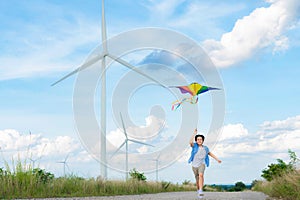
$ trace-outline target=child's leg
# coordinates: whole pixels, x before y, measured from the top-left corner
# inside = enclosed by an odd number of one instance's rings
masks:
[[[195,176],[196,181],[197,191],[199,191],[199,177],[198,168],[192,167],[193,172]]]
[[[200,167],[199,165],[198,172],[199,173],[198,180],[199,178],[198,185],[199,183],[198,197],[202,199],[204,195],[203,191],[204,183],[204,176],[205,166],[203,163]]]
[[[199,185],[198,189],[201,191],[203,191],[204,179],[204,174],[203,173],[199,173],[198,180],[199,178],[198,185]]]

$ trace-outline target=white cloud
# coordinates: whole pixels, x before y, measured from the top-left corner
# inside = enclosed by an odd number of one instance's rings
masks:
[[[266,121],[261,125],[261,129],[263,129],[265,131],[283,130],[295,130],[300,129],[300,116],[296,116],[294,117],[290,117],[284,120]]]
[[[224,126],[220,137],[220,141],[225,140],[229,140],[235,138],[240,138],[247,137],[248,135],[248,130],[244,128],[245,127],[241,124],[230,124],[228,125]]]
[[[141,154],[146,153],[147,153],[149,149],[149,147],[145,145],[144,145],[139,148],[137,148],[138,153],[143,153]]]
[[[145,122],[147,123],[143,126],[137,127],[129,127],[128,130],[128,134],[134,137],[138,138],[147,139],[152,138],[158,135],[160,130],[165,127],[165,121],[152,115],[146,117]]]
[[[11,129],[5,130],[0,130],[0,146],[2,154],[5,160],[10,160],[14,157],[23,160],[30,159],[35,160],[39,158],[46,157],[50,157],[56,159],[60,159],[64,158],[68,154],[76,152],[80,150],[80,146],[79,142],[72,138],[68,136],[59,136],[53,139],[47,138],[40,134],[32,134],[30,133],[26,134],[22,134],[15,130]]]
[[[118,148],[125,140],[125,136],[122,130],[121,129],[117,129],[117,130],[110,131],[107,135],[106,137],[108,142],[112,144],[114,147]],[[110,151],[109,148],[108,151]]]
[[[299,157],[300,149],[300,115],[282,120],[277,120],[265,122],[260,126],[260,130],[254,133],[250,133],[242,124],[230,124],[223,127],[222,135],[217,145],[211,151],[223,161],[244,157],[251,157],[254,161],[256,156],[267,157],[275,160],[278,158],[288,161],[288,149],[294,151]],[[0,133],[0,141],[1,153],[7,160],[11,160],[11,156],[15,157],[21,155],[21,160],[27,155],[35,159],[41,156],[42,158],[39,164],[49,170],[49,167],[55,169],[59,166],[58,173],[62,173],[63,167],[56,162],[63,161],[67,155],[69,155],[68,162],[70,167],[70,171],[75,171],[85,173],[83,169],[82,163],[91,163],[95,160],[85,151],[80,148],[80,144],[73,138],[66,136],[59,136],[52,139],[48,138],[41,134],[21,134],[15,130],[2,130]],[[116,136],[120,143],[124,141],[124,136],[121,130],[109,133],[108,137]],[[190,148],[176,161],[182,163],[186,163],[190,155]],[[134,149],[139,153],[143,154],[149,151],[151,148],[141,145]],[[114,157],[123,167],[124,158],[124,154],[119,154]],[[137,154],[130,154],[130,163],[138,162]],[[164,163],[165,157],[161,157],[159,161]],[[159,143],[162,137],[153,144]],[[268,134],[273,131],[272,137]],[[141,162],[139,166],[143,167]]]
[[[248,154],[254,156],[258,155],[267,154],[276,159],[278,155],[288,155],[287,153],[288,149],[297,152],[299,157],[300,149],[299,145],[300,141],[300,116],[294,116],[296,117],[291,117],[284,120],[280,120],[264,122],[261,126],[261,129],[255,133],[248,133],[248,130],[240,124],[232,125],[225,126],[221,138],[222,138],[216,146],[214,150],[219,157],[231,157],[237,155]]]
[[[155,148],[159,148],[161,143],[165,142],[166,136],[159,134],[162,128],[164,128],[164,121],[159,118],[152,115],[145,118],[145,125],[139,126],[133,126],[127,127],[125,121],[125,126],[126,132],[128,136],[128,139],[132,139],[136,141],[139,141],[144,143],[149,144],[155,143]],[[116,151],[125,141],[125,135],[123,129],[117,129],[109,132],[106,137],[108,142],[113,145],[107,145],[107,152],[113,155]],[[131,152],[136,152],[140,154],[144,154],[148,152],[152,152],[154,147],[151,147],[146,145],[140,144],[130,141],[128,141],[129,150],[127,151]],[[125,147],[124,145],[118,153],[124,152]],[[114,157],[116,156],[118,155],[114,155]]]
[[[92,161],[94,161],[94,158],[86,151],[82,151],[78,153],[74,159],[74,162],[84,163]]]
[[[204,47],[208,53],[215,65],[219,67],[227,67],[249,58],[261,49],[272,47],[274,51],[284,50],[288,48],[288,38],[284,35],[288,29],[295,24],[299,13],[300,1],[296,0],[277,0],[268,2],[273,3],[268,7],[263,7],[255,9],[254,11],[236,22],[231,32],[223,34],[220,41],[212,40],[207,40],[203,42]]]
[[[247,155],[251,157],[260,156],[264,155],[271,158],[275,159],[279,158],[288,160],[288,148],[297,153],[298,158],[300,155],[300,116],[295,116],[283,120],[279,120],[269,121],[263,122],[258,131],[254,133],[250,133],[242,124],[230,124],[224,126],[217,144],[214,148],[210,150],[221,159],[228,158],[232,158],[239,157],[243,155]],[[187,151],[179,162],[186,162],[188,157],[190,156],[190,151]]]
[[[161,130],[165,127],[165,121],[152,115],[151,115],[145,118],[145,123],[147,124],[140,126],[133,126],[127,127],[125,124],[126,133],[127,131],[128,138],[138,140],[145,141],[153,138],[157,136]],[[112,144],[117,147],[121,145],[124,141],[125,140],[125,136],[123,132],[123,130],[119,129],[111,131],[108,135],[107,133],[107,140]]]

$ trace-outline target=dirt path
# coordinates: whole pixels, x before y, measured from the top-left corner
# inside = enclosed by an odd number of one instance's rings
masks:
[[[74,198],[51,198],[46,200],[161,200],[198,200],[198,198],[196,192],[171,192],[169,193],[145,194],[139,195],[126,195],[122,196],[96,197]],[[258,192],[246,191],[248,192],[207,192],[206,191],[204,200],[272,200],[268,196],[262,193]]]

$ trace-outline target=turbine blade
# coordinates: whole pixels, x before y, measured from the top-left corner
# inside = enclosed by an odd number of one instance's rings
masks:
[[[160,160],[159,159],[161,155],[161,152],[160,152],[156,159],[156,160]]]
[[[81,71],[86,68],[90,67],[93,64],[102,59],[105,55],[101,54],[101,55],[95,57],[82,64],[82,65],[75,70],[65,76],[54,83],[50,85],[53,86],[64,80],[69,77]]]
[[[69,166],[66,162],[65,165],[69,171],[70,171],[70,170]]]
[[[107,34],[106,27],[105,12],[105,5],[104,0],[102,0],[102,13],[101,20],[102,32],[101,36],[102,34],[102,40],[103,50],[106,54],[107,52]]]
[[[136,140],[130,139],[127,140],[132,142],[141,144],[154,147],[153,145],[142,142]]]
[[[64,162],[66,162],[69,156],[69,154],[67,154],[67,156],[65,158]]]
[[[126,139],[128,139],[127,133],[125,127],[123,119],[121,112],[120,111],[120,116],[123,128]]]
[[[166,88],[168,87],[164,85],[158,81],[153,78],[142,72],[136,67],[135,67],[129,63],[120,58],[117,57],[110,54],[107,54],[107,56],[119,63],[134,71],[151,80],[161,86],[165,88]]]
[[[127,140],[125,140],[116,151],[112,154],[111,158],[124,146]]]

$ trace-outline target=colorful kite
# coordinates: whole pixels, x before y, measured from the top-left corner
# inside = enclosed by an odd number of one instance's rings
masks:
[[[173,102],[172,106],[172,110],[176,110],[181,104],[185,102],[189,102],[192,104],[196,104],[198,101],[198,95],[202,93],[206,92],[210,90],[219,90],[219,88],[215,88],[206,86],[202,86],[201,84],[197,83],[191,83],[190,85],[186,86],[172,86],[180,89],[181,93],[186,94],[184,93],[188,93],[192,96],[191,97],[182,99],[181,101],[177,100],[178,101]]]

